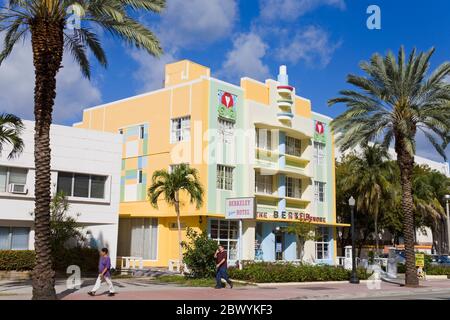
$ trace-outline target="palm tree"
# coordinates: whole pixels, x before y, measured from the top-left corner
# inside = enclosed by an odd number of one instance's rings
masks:
[[[348,109],[331,123],[334,131],[341,134],[337,139],[337,144],[344,150],[383,137],[382,144],[386,149],[393,140],[401,176],[402,201],[406,262],[406,286],[418,286],[418,280],[415,267],[414,242],[414,203],[412,195],[412,177],[414,162],[416,133],[420,130],[440,154],[445,158],[444,150],[450,139],[450,86],[445,79],[450,73],[450,63],[444,63],[428,76],[430,61],[434,49],[418,54],[414,48],[406,60],[404,48],[400,47],[397,59],[391,51],[384,58],[379,54],[374,54],[371,59],[360,63],[360,68],[367,74],[363,76],[349,74],[346,81],[360,90],[346,90],[340,91],[340,97],[329,100],[328,104],[345,103]]]
[[[17,42],[30,34],[35,72],[34,106],[35,122],[35,166],[36,170],[35,185],[35,241],[36,265],[33,271],[33,299],[55,299],[54,272],[51,267],[50,226],[50,127],[56,91],[56,76],[62,65],[63,52],[66,50],[80,66],[82,72],[86,77],[90,78],[90,65],[87,53],[88,48],[101,66],[107,67],[107,59],[96,31],[103,29],[112,35],[137,48],[146,50],[149,54],[157,56],[162,52],[159,42],[154,34],[130,15],[135,12],[141,10],[148,12],[159,12],[165,7],[165,0],[87,0],[83,1],[69,0],[9,0],[6,8],[0,11],[0,31],[5,32],[4,47],[0,54],[0,64],[9,56]],[[65,26],[75,19],[81,20],[79,26],[71,23],[72,31]]]
[[[390,164],[387,160],[389,159],[389,155],[386,149],[377,144],[372,145],[366,144],[363,148],[361,154],[350,158],[350,165],[353,174],[344,177],[342,182],[346,189],[352,189],[355,193],[357,211],[372,215],[374,220],[374,225],[376,249],[377,254],[379,249],[378,228],[378,221],[381,210],[382,202],[390,201],[392,190],[390,181],[393,175]]]
[[[24,145],[23,141],[20,137],[24,128],[24,126],[20,118],[16,117],[15,115],[3,113],[4,114],[0,114],[0,156],[2,152],[4,144],[10,144],[12,147],[12,149],[8,155],[8,159],[11,159],[17,156],[23,151]]]
[[[180,214],[180,192],[183,191],[189,196],[191,204],[195,203],[198,210],[203,204],[203,197],[204,191],[199,179],[197,170],[188,166],[187,164],[182,164],[175,166],[171,173],[166,170],[159,170],[154,172],[152,176],[152,183],[148,191],[150,202],[153,207],[158,208],[158,201],[161,195],[162,195],[167,204],[174,206],[177,217],[178,238],[179,246],[179,261],[182,266],[182,259],[183,261],[182,248],[182,240]]]

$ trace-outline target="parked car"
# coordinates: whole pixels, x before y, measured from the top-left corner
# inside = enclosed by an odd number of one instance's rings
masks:
[[[439,256],[438,261],[437,261],[439,266],[450,266],[450,257],[447,255],[441,255],[443,256]]]

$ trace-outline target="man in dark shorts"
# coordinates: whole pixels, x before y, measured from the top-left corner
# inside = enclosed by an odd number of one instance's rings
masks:
[[[215,288],[217,289],[221,289],[222,287],[222,279],[225,279],[228,284],[229,284],[230,288],[233,288],[233,285],[228,276],[227,271],[227,253],[222,245],[219,245],[219,249],[217,250],[216,251],[214,256],[216,260],[216,284]]]

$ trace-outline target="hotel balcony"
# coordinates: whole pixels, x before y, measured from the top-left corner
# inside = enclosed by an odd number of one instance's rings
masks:
[[[254,168],[264,170],[269,174],[275,175],[276,174],[284,174],[294,176],[300,178],[312,178],[312,172],[309,159],[303,157],[291,155],[286,153],[282,154],[276,151],[267,150],[259,148],[255,148],[255,159]],[[280,157],[284,157],[285,165],[281,168],[279,164]]]

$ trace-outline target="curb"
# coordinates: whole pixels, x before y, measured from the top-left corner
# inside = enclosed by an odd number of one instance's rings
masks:
[[[275,287],[280,286],[278,287],[291,286],[302,286],[328,284],[346,284],[350,282],[346,281],[324,281],[302,282],[291,282],[269,283],[257,283],[248,281],[231,279],[234,282],[244,284],[251,285],[259,287]],[[431,280],[449,280],[446,275],[443,276],[439,275],[434,276],[427,276],[427,280],[424,282]],[[360,283],[365,283],[382,282],[382,280],[360,280]],[[420,290],[422,289],[417,289]]]

